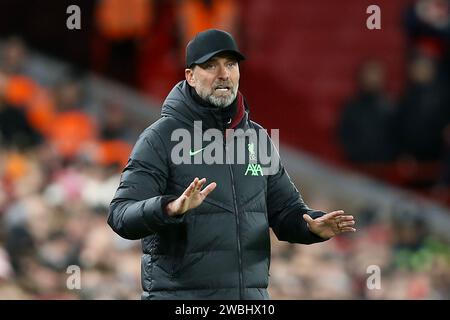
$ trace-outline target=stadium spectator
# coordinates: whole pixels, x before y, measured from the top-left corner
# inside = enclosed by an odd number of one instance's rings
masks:
[[[144,38],[150,31],[151,24],[153,19],[153,0],[131,0],[127,1],[115,0],[102,0],[97,3],[95,18],[98,32],[98,36],[94,44],[97,56],[93,66],[105,74],[115,79],[130,85],[136,85],[136,77],[138,56],[140,47],[140,40]]]
[[[385,68],[382,62],[377,60],[370,60],[363,63],[360,67],[358,74],[358,91],[355,96],[349,99],[344,106],[339,125],[339,139],[347,159],[355,163],[372,163],[389,162],[395,159],[396,146],[393,137],[393,118],[395,110],[394,105],[388,96],[385,92]]]
[[[0,54],[0,70],[5,73],[9,75],[21,74],[25,73],[25,63],[27,55],[25,46],[23,42],[20,38],[14,36],[9,38],[5,41],[3,45],[3,49]]]
[[[181,39],[181,43],[187,43],[198,33],[204,30],[212,28],[217,28],[238,35],[238,27],[239,9],[238,2],[234,0],[181,0],[178,5],[178,18],[180,26],[179,28],[182,36]]]
[[[61,157],[65,159],[71,159],[75,157],[83,156],[83,152],[93,144],[98,134],[96,120],[83,110],[81,106],[83,94],[82,88],[80,84],[77,80],[70,79],[70,80],[60,85],[57,90],[57,107],[55,116],[53,118],[53,122],[48,134],[48,139],[50,143]]]
[[[438,77],[449,84],[450,78],[450,2],[447,0],[417,0],[408,7],[405,13],[405,25],[409,40],[409,50],[410,54],[423,54],[431,56],[438,61]]]
[[[450,120],[449,99],[448,91],[444,86],[442,82],[439,82],[436,76],[436,64],[434,60],[426,56],[417,56],[411,59],[408,68],[408,81],[407,86],[399,102],[395,123],[395,135],[398,140],[400,157],[410,157],[419,161],[436,161],[443,157],[443,130]]]
[[[127,141],[132,139],[129,135],[129,124],[127,118],[125,107],[121,105],[114,102],[110,102],[105,104],[105,111],[102,117],[100,125],[100,138],[106,140],[119,139]]]
[[[40,141],[40,136],[32,127],[29,122],[23,109],[23,108],[15,106],[7,102],[7,98],[6,96],[9,89],[10,79],[6,74],[0,71],[0,146],[7,147],[13,146],[20,147],[29,147],[38,144]]]

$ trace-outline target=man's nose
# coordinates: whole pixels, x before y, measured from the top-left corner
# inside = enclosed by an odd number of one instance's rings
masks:
[[[226,66],[220,66],[219,71],[219,78],[225,80],[227,80],[229,78],[230,74],[230,72]]]

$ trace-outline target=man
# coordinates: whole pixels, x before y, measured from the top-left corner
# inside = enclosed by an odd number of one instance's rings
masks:
[[[128,163],[122,174],[120,185],[111,204],[108,224],[123,238],[143,240],[142,275],[143,299],[269,299],[267,291],[270,257],[269,226],[280,240],[308,244],[323,241],[343,232],[355,231],[353,217],[337,211],[326,214],[307,207],[281,164],[277,162],[276,170],[264,175],[257,155],[255,143],[242,144],[243,148],[234,150],[237,155],[229,154],[232,147],[249,138],[244,132],[261,127],[249,119],[248,108],[239,90],[239,62],[244,59],[231,35],[223,31],[211,29],[200,33],[187,45],[185,80],[177,84],[169,94],[162,107],[162,117],[143,132],[135,146]],[[216,155],[224,151],[228,162],[196,163],[179,162],[177,151],[178,141],[173,133],[181,129],[195,137],[196,131],[201,134],[211,129],[224,133],[229,129],[242,130],[231,138],[229,134],[185,151],[188,160],[214,148]],[[230,161],[240,154],[245,154],[247,164]]]

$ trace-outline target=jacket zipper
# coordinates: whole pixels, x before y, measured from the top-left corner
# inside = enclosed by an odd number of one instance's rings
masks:
[[[234,177],[232,169],[232,164],[229,164],[229,171],[230,171],[232,191],[234,208],[235,212],[235,216],[237,232],[237,250],[238,254],[239,276],[239,299],[243,301],[243,290],[244,292],[243,283],[243,277],[242,256],[240,238],[240,230],[239,213],[237,205],[237,200],[234,182]],[[228,149],[226,145],[226,138],[224,134],[224,144],[226,157],[228,157],[227,151]]]
[[[243,275],[242,260],[242,256],[240,238],[240,229],[239,214],[237,205],[236,194],[234,183],[234,176],[232,170],[232,166],[230,163],[229,167],[231,176],[232,188],[233,198],[235,213],[236,220],[237,236],[237,249],[238,253],[239,271],[239,294],[240,300],[243,300]]]

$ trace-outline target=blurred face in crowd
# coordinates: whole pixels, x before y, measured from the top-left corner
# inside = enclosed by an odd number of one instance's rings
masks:
[[[419,84],[428,84],[434,81],[435,73],[435,68],[434,63],[431,59],[424,57],[419,57],[414,59],[411,63],[409,68],[410,78],[412,82]]]
[[[438,28],[444,28],[448,25],[449,13],[450,4],[449,4],[448,0],[421,0],[416,2],[415,7],[418,17],[426,23]]]
[[[215,56],[203,64],[196,65],[191,69],[186,69],[185,74],[187,82],[194,88],[199,96],[211,104],[221,108],[229,106],[235,99],[237,95],[240,75],[239,70],[239,65],[236,59],[231,55],[225,55],[227,54]]]
[[[382,91],[385,81],[385,71],[383,66],[380,62],[376,61],[369,61],[364,64],[361,68],[360,73],[360,86],[363,91],[368,92],[374,93]]]
[[[25,46],[19,38],[14,37],[9,39],[6,43],[2,56],[0,60],[2,60],[1,62],[2,68],[5,72],[10,73],[15,73],[19,72],[25,58],[26,54]]]
[[[61,110],[70,109],[74,107],[79,107],[78,105],[80,98],[81,94],[82,94],[80,85],[76,82],[75,81],[71,81],[62,85],[58,90],[58,106]]]

